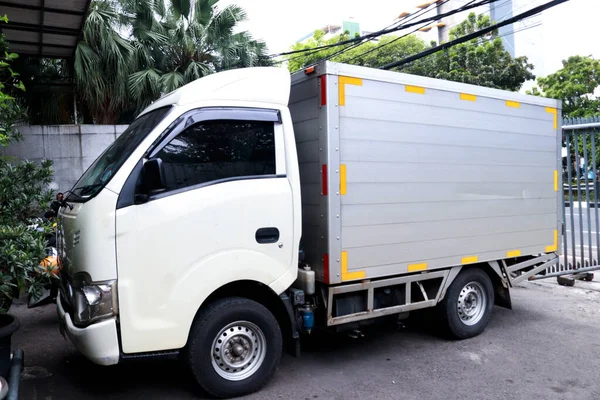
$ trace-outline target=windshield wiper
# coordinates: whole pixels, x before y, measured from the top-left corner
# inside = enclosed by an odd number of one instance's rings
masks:
[[[94,183],[96,184],[87,185],[76,188],[73,190],[73,194],[74,194],[80,197],[90,193],[93,189],[104,186],[104,184],[102,183]],[[75,192],[78,191],[78,193]]]

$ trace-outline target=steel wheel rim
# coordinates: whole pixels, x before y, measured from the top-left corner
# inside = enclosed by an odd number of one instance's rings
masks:
[[[487,305],[487,298],[485,295],[485,288],[478,282],[473,281],[466,284],[460,291],[457,303],[457,309],[458,315],[462,323],[468,326],[472,326],[478,323],[484,316]]]
[[[211,360],[213,368],[218,375],[227,380],[232,381],[238,381],[246,379],[254,374],[261,366],[264,361],[267,349],[265,336],[261,329],[256,325],[247,321],[237,321],[229,324],[220,330],[213,341],[211,353]]]

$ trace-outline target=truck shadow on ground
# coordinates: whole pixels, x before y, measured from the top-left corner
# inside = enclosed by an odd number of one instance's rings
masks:
[[[30,380],[25,384],[34,386],[38,396],[52,393],[54,398],[70,399],[87,398],[109,398],[114,399],[149,398],[207,398],[206,394],[200,392],[183,363],[175,357],[162,359],[127,360],[115,366],[105,367],[94,365],[74,350],[64,351],[66,346],[55,326],[57,321],[47,313],[41,313],[35,323],[37,329],[47,330],[50,334],[58,336],[53,341],[62,348],[49,365],[43,367],[51,367],[52,376]],[[302,357],[298,359],[284,354],[280,368],[270,386],[280,383],[302,372],[298,368],[299,362],[306,368],[322,365],[331,368],[341,368],[366,355],[390,362],[392,357],[398,358],[398,353],[390,352],[391,347],[407,348],[402,354],[407,360],[424,350],[447,351],[457,343],[447,339],[436,330],[434,320],[430,319],[427,313],[419,313],[400,323],[386,322],[361,329],[364,336],[353,338],[344,333],[333,334],[317,332],[302,340]],[[520,323],[523,330],[544,316],[534,315],[518,307],[511,311],[496,307],[488,330],[503,329],[506,324]],[[486,341],[485,335],[479,336],[472,341]],[[71,395],[63,396],[62,391],[67,391]]]

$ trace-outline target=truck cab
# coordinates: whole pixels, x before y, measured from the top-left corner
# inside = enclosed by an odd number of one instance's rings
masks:
[[[59,214],[58,249],[62,269],[61,290],[57,306],[63,333],[88,358],[97,364],[111,365],[128,356],[175,352],[185,347],[194,373],[213,371],[208,379],[217,383],[201,385],[213,394],[237,394],[249,387],[248,379],[264,380],[264,375],[272,373],[282,350],[270,344],[282,342],[276,316],[287,318],[283,309],[268,311],[269,307],[281,307],[274,300],[297,279],[299,242],[301,234],[300,187],[296,148],[290,114],[287,107],[290,89],[290,73],[279,68],[253,68],[220,73],[196,81],[160,99],[144,110],[122,135],[98,157],[71,190]],[[223,353],[220,363],[216,357],[198,357],[202,351]],[[229,309],[228,318],[214,318]],[[210,297],[212,308],[202,308]]]

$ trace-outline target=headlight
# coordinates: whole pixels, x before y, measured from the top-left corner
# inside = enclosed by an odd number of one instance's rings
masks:
[[[83,280],[77,281],[74,280],[72,290],[73,320],[76,325],[86,325],[100,319],[111,317],[115,314],[115,303],[114,294],[116,290],[116,281],[97,283],[89,283]]]

